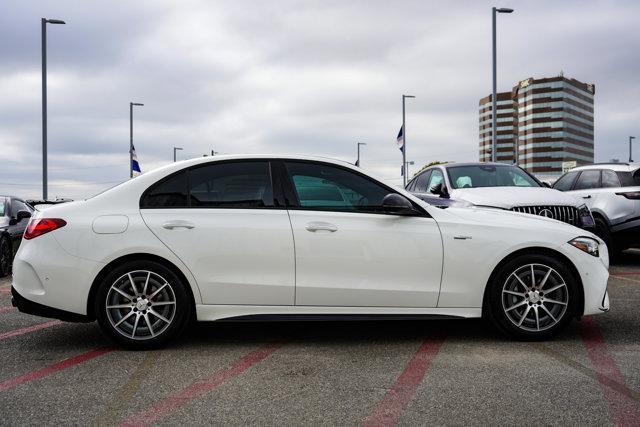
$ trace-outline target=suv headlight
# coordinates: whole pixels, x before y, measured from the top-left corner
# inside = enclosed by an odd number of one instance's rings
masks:
[[[588,207],[584,204],[578,207],[578,213],[583,227],[594,228],[595,224],[593,217]]]
[[[599,242],[593,238],[587,237],[577,237],[568,242],[571,245],[595,257],[599,257]]]

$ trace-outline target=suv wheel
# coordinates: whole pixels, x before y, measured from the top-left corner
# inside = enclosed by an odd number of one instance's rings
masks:
[[[561,263],[551,257],[544,255],[522,255],[502,266],[489,285],[486,313],[494,325],[505,334],[515,338],[529,340],[542,340],[552,337],[566,327],[575,313],[578,283],[571,272]]]
[[[123,346],[134,349],[148,349],[160,347],[181,333],[191,317],[192,305],[184,283],[170,270],[158,263],[150,261],[134,261],[128,262],[109,273],[99,285],[94,308],[98,322],[104,332]]]

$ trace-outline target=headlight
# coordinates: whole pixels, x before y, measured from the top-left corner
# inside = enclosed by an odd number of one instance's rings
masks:
[[[578,206],[578,211],[582,226],[585,227],[589,228],[593,228],[595,225],[593,217],[588,207],[584,204],[579,207]]]
[[[595,257],[599,257],[599,242],[593,238],[587,237],[578,237],[568,242],[571,245]]]

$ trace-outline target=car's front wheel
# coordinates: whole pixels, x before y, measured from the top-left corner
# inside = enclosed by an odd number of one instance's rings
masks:
[[[148,349],[162,346],[182,332],[191,316],[191,303],[185,285],[175,273],[161,264],[151,261],[135,261],[126,263],[110,272],[101,282],[96,297],[94,307],[99,326],[111,337],[125,347],[136,349]]]
[[[569,269],[562,263],[547,255],[527,255],[519,256],[503,265],[494,275],[488,289],[486,313],[495,326],[509,336],[521,339],[547,339],[558,333],[566,327],[574,315],[577,302],[577,281]]]

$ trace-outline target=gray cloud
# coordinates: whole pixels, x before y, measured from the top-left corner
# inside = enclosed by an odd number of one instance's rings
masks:
[[[401,157],[393,142],[401,122],[400,97],[403,92],[418,96],[408,104],[408,155],[419,165],[434,160],[468,161],[477,159],[477,100],[490,92],[490,3],[482,1],[437,2],[433,1],[219,1],[56,1],[30,2],[7,0],[0,15],[0,165],[0,192],[36,197],[40,192],[40,17],[64,18],[69,25],[49,27],[49,122],[51,195],[84,197],[128,177],[128,101],[145,102],[145,106],[136,110],[135,137],[139,159],[146,170],[171,161],[173,145],[186,148],[181,157],[198,156],[213,149],[225,153],[253,152],[318,154],[354,161],[356,140],[369,143],[363,150],[363,166],[398,184]],[[501,5],[516,8],[515,14],[499,17],[499,89],[506,90],[523,78],[555,75],[560,73],[596,84],[596,160],[625,159],[627,134],[638,133],[640,88],[635,81],[640,60],[640,36],[635,28],[640,5],[631,1],[505,2]]]

